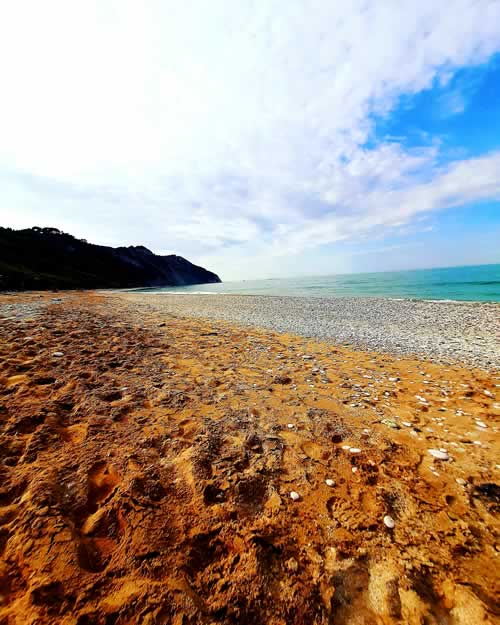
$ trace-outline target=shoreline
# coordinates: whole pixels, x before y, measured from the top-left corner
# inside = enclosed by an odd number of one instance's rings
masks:
[[[103,293],[104,296],[116,296],[132,302],[142,309],[199,318],[211,319],[314,338],[334,344],[347,344],[354,348],[367,349],[397,355],[421,357],[444,363],[462,363],[468,366],[478,366],[494,370],[500,368],[500,304],[488,302],[443,301],[381,298],[329,298],[261,295],[148,293],[122,291],[118,293]]]
[[[139,294],[161,296],[198,296],[256,298],[288,298],[308,300],[323,300],[327,301],[348,300],[387,301],[422,303],[450,304],[500,307],[500,300],[439,299],[435,298],[399,297],[380,295],[370,295],[348,296],[342,295],[325,297],[327,296],[313,295],[302,296],[296,295],[260,294],[244,293],[219,293],[207,291],[185,291],[160,291],[156,289],[164,287],[133,287],[129,288],[111,288],[77,289],[19,290],[0,290],[0,298],[4,296],[53,296],[59,294],[73,295],[78,294],[101,294],[105,295],[124,294]]]
[[[340,295],[336,296],[308,295],[252,293],[244,293],[201,291],[164,291],[158,290],[164,288],[183,288],[181,287],[132,287],[134,288],[112,289],[99,289],[89,290],[89,292],[116,293],[132,293],[148,295],[183,296],[197,296],[252,297],[274,298],[276,297],[285,298],[308,299],[335,300],[379,300],[417,302],[452,303],[460,304],[483,305],[500,306],[500,299],[496,300],[485,300],[434,298],[414,297],[415,296],[400,297],[385,295]]]

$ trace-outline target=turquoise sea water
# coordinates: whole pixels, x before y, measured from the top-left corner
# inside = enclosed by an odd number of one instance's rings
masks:
[[[448,300],[483,301],[500,302],[500,264],[492,265],[471,266],[392,272],[385,272],[259,280],[236,281],[184,287],[175,287],[140,289],[145,292],[184,293],[201,293],[298,296],[329,297],[378,296],[383,297]]]

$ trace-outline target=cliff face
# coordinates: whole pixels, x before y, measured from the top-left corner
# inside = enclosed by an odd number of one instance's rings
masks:
[[[181,257],[175,255],[159,256],[142,246],[135,246],[114,248],[91,244],[53,228],[32,228],[18,231],[0,227],[0,289],[9,290],[39,289],[108,288],[126,288],[146,286],[173,286],[221,282],[220,278],[214,273],[193,264]]]

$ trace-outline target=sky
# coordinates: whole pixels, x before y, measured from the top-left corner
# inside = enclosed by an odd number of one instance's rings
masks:
[[[159,254],[177,253],[214,271],[227,280],[500,262],[500,0],[241,0],[79,0],[0,0],[0,225],[13,227],[54,226],[89,241],[112,246],[142,244]]]

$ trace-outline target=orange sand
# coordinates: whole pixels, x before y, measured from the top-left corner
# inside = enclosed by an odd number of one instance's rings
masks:
[[[63,294],[63,303],[51,303],[51,295],[0,296],[0,303],[48,301],[45,312],[30,319],[0,319],[0,625],[238,624],[469,625],[500,622],[498,596],[499,524],[494,515],[499,509],[498,378],[492,373],[340,348],[296,337],[155,313],[141,318],[124,298],[86,294]],[[450,459],[435,460],[427,450],[445,448]],[[384,515],[394,518],[394,530],[384,526]],[[289,496],[292,490],[301,496],[295,503]]]

